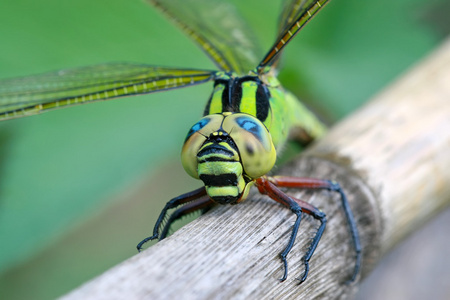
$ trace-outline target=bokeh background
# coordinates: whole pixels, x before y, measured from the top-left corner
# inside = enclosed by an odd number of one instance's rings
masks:
[[[199,182],[190,179],[183,171],[178,158],[183,139],[188,129],[201,115],[212,85],[207,84],[185,89],[80,106],[48,113],[38,116],[0,123],[0,298],[5,299],[47,299],[60,296],[136,253],[135,244],[149,234],[163,204],[172,197],[200,186]],[[280,78],[284,85],[300,97],[330,124],[350,113],[417,62],[436,46],[450,31],[449,18],[450,6],[447,0],[420,1],[416,0],[380,1],[337,0],[331,2],[296,38],[286,49]],[[0,79],[108,62],[126,61],[157,65],[216,69],[213,65],[193,43],[156,11],[142,0],[85,0],[71,1],[49,0],[1,0],[0,8]],[[391,254],[385,261],[364,284],[359,299],[422,299],[432,291],[440,293],[433,300],[446,295],[444,282],[450,282],[448,259],[442,249],[448,249],[449,241],[444,229],[449,227],[447,210],[419,239],[417,234]],[[263,0],[233,1],[254,29],[264,49],[272,45],[281,1]],[[437,272],[440,280],[430,280]],[[430,258],[437,258],[437,263],[432,263]]]

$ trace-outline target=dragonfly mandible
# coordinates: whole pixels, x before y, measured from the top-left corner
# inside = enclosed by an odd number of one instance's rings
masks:
[[[281,149],[289,137],[294,137],[299,143],[307,144],[325,134],[325,126],[291,93],[282,87],[276,76],[280,55],[283,49],[302,28],[327,4],[328,0],[286,0],[283,5],[277,38],[265,56],[259,55],[259,48],[255,46],[252,32],[231,4],[216,0],[146,0],[158,9],[199,45],[216,65],[220,71],[180,68],[173,68],[138,64],[112,63],[0,81],[0,120],[24,117],[55,109],[86,103],[185,87],[212,81],[214,85],[213,91],[206,105],[203,118],[191,127],[184,142],[181,157],[183,166],[188,174],[204,182],[203,187],[170,200],[163,209],[154,227],[153,235],[140,242],[137,247],[139,251],[147,241],[166,237],[173,222],[185,215],[198,210],[204,211],[216,204],[236,204],[245,200],[252,186],[288,208],[297,216],[287,245],[280,255],[284,268],[281,280],[286,280],[288,273],[287,255],[293,247],[303,214],[308,214],[319,221],[320,225],[304,257],[305,270],[299,282],[306,280],[309,269],[309,263],[326,228],[326,214],[312,205],[282,192],[279,187],[314,189],[325,189],[339,193],[350,230],[356,256],[351,281],[358,275],[361,263],[361,248],[356,223],[344,192],[337,182],[322,179],[279,176],[268,176]]]

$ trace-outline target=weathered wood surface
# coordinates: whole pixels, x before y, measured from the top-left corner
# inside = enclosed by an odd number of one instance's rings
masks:
[[[357,221],[363,248],[363,273],[351,286],[344,283],[351,274],[354,262],[354,253],[338,195],[324,191],[316,192],[296,192],[295,195],[320,207],[328,216],[327,229],[312,260],[308,279],[299,287],[295,278],[303,273],[301,259],[318,223],[310,218],[304,218],[297,241],[288,259],[289,265],[289,278],[284,282],[277,281],[283,270],[278,254],[286,244],[294,221],[292,213],[278,204],[255,193],[245,202],[235,206],[219,207],[179,230],[172,236],[117,266],[65,296],[65,299],[332,299],[351,297],[357,288],[358,281],[367,273],[385,252],[450,203],[450,71],[450,41],[447,41],[440,49],[351,116],[333,128],[327,136],[290,164],[275,172],[284,175],[293,175],[335,179],[344,187]]]

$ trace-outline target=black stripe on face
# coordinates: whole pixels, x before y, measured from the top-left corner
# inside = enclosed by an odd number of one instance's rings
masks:
[[[207,186],[219,186],[217,187],[224,186],[236,186],[238,185],[237,178],[236,174],[230,173],[229,174],[213,175],[205,174],[201,174],[199,177],[204,183]]]
[[[208,147],[206,147],[197,153],[197,158],[201,159],[203,156],[207,156],[217,154],[221,154],[227,156],[228,156],[231,158],[235,155],[233,152],[224,147],[216,144]]]
[[[238,197],[232,196],[217,196],[211,197],[212,200],[217,203],[222,205],[229,204],[236,204],[240,197],[240,194]]]
[[[198,157],[199,162],[226,162],[235,163],[239,163],[239,161],[238,161],[233,158],[226,158],[214,156],[210,156],[204,157],[206,158],[199,156],[201,157]]]

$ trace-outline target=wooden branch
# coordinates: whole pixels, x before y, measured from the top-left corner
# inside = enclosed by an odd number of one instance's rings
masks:
[[[327,214],[328,222],[326,231],[312,260],[309,278],[300,287],[295,279],[304,271],[301,259],[318,225],[314,219],[304,218],[296,244],[288,257],[290,277],[284,282],[278,282],[284,270],[278,256],[287,243],[294,217],[289,210],[256,193],[242,204],[217,208],[181,229],[172,236],[117,266],[65,296],[65,299],[260,299],[324,299],[349,298],[356,290],[357,284],[343,284],[351,275],[354,264],[354,251],[338,195],[326,191],[314,192],[296,192],[295,195],[318,206]],[[289,165],[277,171],[278,174],[327,178],[339,181],[347,194],[358,224],[363,250],[363,276],[368,273],[383,254],[450,202],[450,41],[447,41],[438,51],[350,117],[334,128],[326,137]]]

